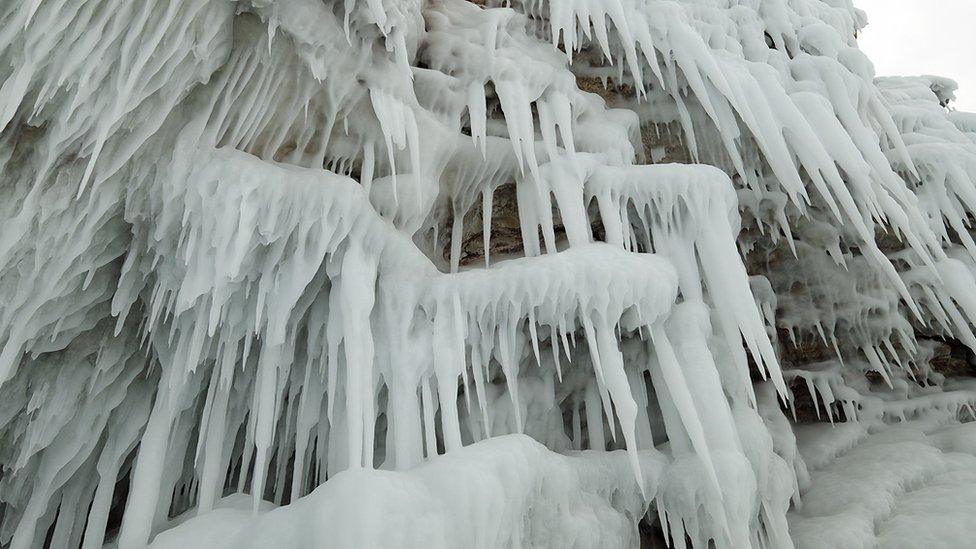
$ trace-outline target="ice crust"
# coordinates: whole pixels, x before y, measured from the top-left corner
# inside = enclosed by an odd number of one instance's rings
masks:
[[[376,0],[29,0],[0,3],[0,545],[68,547],[367,547],[635,547],[644,516],[676,547],[853,547],[942,542],[940,497],[971,504],[972,431],[956,421],[976,404],[976,388],[930,371],[931,337],[955,338],[976,352],[976,246],[968,228],[976,206],[976,118],[947,108],[955,83],[935,77],[877,79],[855,41],[866,17],[847,0],[518,0],[507,2]],[[515,187],[522,254],[490,254],[495,194],[507,184]],[[822,340],[837,356],[812,366],[782,370],[776,331]],[[645,165],[647,128],[675,125],[694,165]],[[807,387],[817,414],[838,426],[795,431],[780,405],[795,412],[797,385]],[[480,205],[484,264],[461,264],[465,226]],[[616,103],[582,89],[585,78],[618,87]],[[743,260],[759,256],[768,276],[750,276]],[[912,531],[912,516],[934,521]],[[884,497],[859,505],[865,491]]]

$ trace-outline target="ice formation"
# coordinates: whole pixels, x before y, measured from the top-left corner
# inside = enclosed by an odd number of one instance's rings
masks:
[[[674,547],[919,547],[973,537],[965,511],[976,499],[972,419],[976,384],[932,367],[946,340],[976,352],[976,242],[969,230],[976,207],[976,116],[947,109],[955,84],[937,77],[877,79],[855,41],[867,18],[847,0],[164,0],[29,0],[0,6],[0,547],[366,547],[633,546],[652,529]],[[806,403],[821,422],[797,426]]]

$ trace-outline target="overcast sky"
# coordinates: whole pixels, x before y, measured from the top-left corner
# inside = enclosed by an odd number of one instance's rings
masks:
[[[976,112],[976,0],[854,0],[855,5],[868,13],[869,25],[859,37],[859,46],[873,60],[878,76],[932,74],[951,78],[960,84],[955,108]]]

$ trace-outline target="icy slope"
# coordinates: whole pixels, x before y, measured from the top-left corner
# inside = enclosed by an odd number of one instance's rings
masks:
[[[375,546],[431,541],[446,546],[611,546],[636,544],[639,521],[679,547],[790,547],[790,531],[803,542],[802,499],[817,492],[820,463],[808,469],[782,407],[797,409],[799,379],[828,419],[848,423],[828,438],[911,418],[951,425],[974,399],[929,367],[934,338],[951,338],[976,350],[972,180],[975,121],[944,109],[952,85],[940,79],[874,80],[870,64],[855,46],[865,16],[845,0],[526,1],[500,7],[457,0],[165,0],[35,0],[0,5],[0,543],[13,548],[184,545],[186,539],[255,544],[280,532],[286,545]],[[660,155],[661,127],[696,165],[644,165]],[[496,214],[516,217],[518,246],[494,254]],[[797,359],[793,347],[816,338],[838,360],[830,366]],[[478,229],[483,261],[461,264]],[[878,376],[889,392],[881,395],[866,376]]]

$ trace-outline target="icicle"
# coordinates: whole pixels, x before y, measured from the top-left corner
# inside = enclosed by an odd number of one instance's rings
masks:
[[[490,259],[489,261],[491,236],[492,212],[493,190],[485,189],[482,195],[482,226],[484,259],[486,268],[490,267]]]
[[[656,326],[651,326],[651,333],[658,364],[664,376],[664,384],[672,395],[672,401],[688,436],[697,453],[704,463],[710,481],[720,494],[721,490],[706,437],[698,413],[695,409],[694,402],[687,384],[683,379],[680,366],[668,339],[661,328]]]

